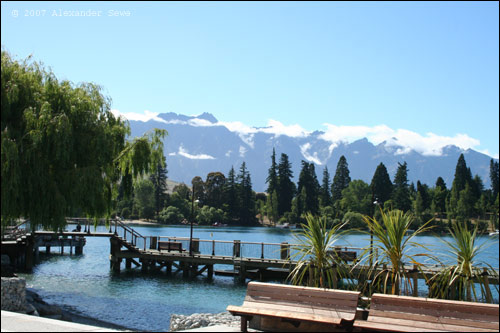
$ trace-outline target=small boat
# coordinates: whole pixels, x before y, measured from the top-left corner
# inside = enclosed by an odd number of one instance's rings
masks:
[[[222,223],[218,222],[216,222],[212,224],[212,226],[217,227],[227,227],[227,224]]]
[[[275,227],[282,229],[289,229],[290,227],[289,223],[284,223],[279,225],[278,225]]]
[[[499,230],[498,229],[493,232],[491,232],[490,231],[489,236],[498,236],[499,234]]]

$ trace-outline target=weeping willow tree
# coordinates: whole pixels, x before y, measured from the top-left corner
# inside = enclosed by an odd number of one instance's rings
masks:
[[[157,130],[129,141],[130,129],[126,120],[114,116],[110,110],[110,99],[102,95],[100,86],[90,83],[75,85],[68,81],[59,81],[52,72],[41,65],[28,59],[20,62],[13,59],[5,50],[1,54],[1,213],[2,225],[19,217],[29,219],[33,228],[37,226],[55,230],[66,226],[65,217],[77,212],[87,216],[110,218],[120,182],[127,193],[131,192],[133,178],[153,170],[164,162],[162,140],[167,133],[163,130]]]

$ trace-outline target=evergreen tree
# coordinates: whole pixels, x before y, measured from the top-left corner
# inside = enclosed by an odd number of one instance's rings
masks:
[[[386,201],[390,199],[392,191],[392,183],[390,179],[386,168],[384,164],[380,163],[377,167],[373,177],[370,185],[372,192],[373,198],[377,200],[382,206]]]
[[[499,193],[500,180],[499,175],[499,162],[492,159],[490,161],[490,177],[492,193],[492,198],[496,198]]]
[[[266,204],[267,210],[267,215],[270,221],[274,224],[278,221],[279,217],[278,210],[278,205],[277,192],[275,189],[271,194],[267,196],[267,200]]]
[[[436,181],[436,182],[435,186],[441,188],[443,190],[447,190],[447,187],[445,182],[443,178],[442,177],[438,177]]]
[[[153,185],[154,193],[154,197],[155,217],[157,222],[159,222],[159,215],[165,206],[167,194],[167,171],[165,159],[163,159],[163,163],[156,166],[156,171],[150,175],[150,179]]]
[[[423,211],[429,208],[430,208],[431,201],[430,203],[430,197],[428,191],[428,186],[425,184],[421,184],[421,182],[419,181],[417,181],[417,195],[419,194],[422,200],[422,207]]]
[[[407,176],[408,172],[407,164],[405,160],[404,164],[398,163],[398,168],[394,180],[394,184],[392,196],[394,203],[395,208],[401,210],[405,212],[411,209],[411,203],[409,187]]]
[[[276,162],[276,155],[275,150],[273,147],[273,152],[271,158],[271,165],[268,171],[268,175],[266,179],[266,183],[268,184],[267,193],[272,196],[273,191],[277,189],[278,183],[278,177],[277,170],[278,168]]]
[[[462,202],[461,213],[459,213],[458,208],[458,202],[460,199],[461,193],[465,188],[467,184],[471,187],[472,181],[472,175],[470,170],[471,169],[467,167],[465,159],[463,154],[461,154],[457,162],[454,179],[452,185],[450,198],[449,205],[449,212],[452,218],[468,210],[464,208],[470,204]],[[468,200],[473,196],[467,195]],[[471,189],[469,189],[471,195],[473,193]],[[464,218],[466,216],[460,215]]]
[[[247,224],[254,224],[256,215],[255,208],[255,196],[252,190],[251,176],[249,172],[246,167],[246,163],[244,161],[240,167],[240,171],[237,178],[238,184],[237,189],[238,189],[239,213],[240,223]]]
[[[295,185],[292,181],[293,175],[291,168],[291,163],[290,163],[287,155],[282,153],[280,158],[280,162],[278,168],[278,186],[277,190],[278,208],[278,212],[279,216],[283,216],[286,212],[290,212],[292,207],[291,206],[292,200],[295,194]]]
[[[434,208],[434,212],[438,212],[441,213],[446,212],[446,199],[448,195],[448,191],[446,185],[444,181],[441,177],[438,177],[434,191],[432,202]]]
[[[310,213],[316,216],[319,212],[319,202],[318,198],[319,194],[319,188],[320,188],[315,171],[315,167],[313,163],[302,161],[302,169],[299,176],[298,187],[298,192],[300,197],[299,202],[301,202],[301,213]]]
[[[238,219],[238,214],[240,210],[239,206],[238,193],[235,171],[233,165],[228,174],[224,192],[225,194],[225,201],[227,205],[227,209],[226,210],[231,220],[235,220]]]
[[[342,155],[339,160],[337,166],[336,172],[333,179],[332,188],[332,199],[334,204],[342,199],[342,191],[347,188],[351,180],[349,173],[348,164],[345,157]]]
[[[320,190],[320,203],[322,207],[323,207],[327,206],[331,204],[331,199],[330,186],[331,188],[330,181],[330,175],[327,168],[326,165],[323,171],[323,175],[322,184]]]

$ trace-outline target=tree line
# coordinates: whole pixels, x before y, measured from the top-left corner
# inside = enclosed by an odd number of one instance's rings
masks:
[[[226,176],[221,172],[210,172],[204,180],[199,176],[194,177],[190,188],[184,184],[177,185],[169,195],[166,190],[167,168],[159,168],[155,174],[135,181],[133,198],[118,200],[117,213],[125,218],[142,218],[157,219],[160,223],[176,224],[193,220],[200,224],[224,223],[230,225],[254,225],[265,221],[272,224],[289,223],[304,223],[306,214],[326,217],[328,224],[332,226],[341,222],[348,222],[347,228],[364,228],[363,215],[380,216],[380,209],[395,209],[415,214],[414,227],[415,228],[434,217],[435,230],[444,231],[451,220],[474,221],[480,224],[480,230],[485,231],[489,228],[498,228],[498,202],[499,166],[497,161],[490,160],[490,172],[491,188],[487,190],[478,174],[473,177],[462,153],[457,162],[454,179],[449,190],[442,177],[438,177],[433,188],[419,181],[415,184],[408,181],[409,168],[406,162],[400,163],[392,182],[384,164],[380,163],[375,171],[370,184],[360,180],[351,180],[348,163],[344,156],[340,157],[333,178],[326,166],[323,170],[321,184],[316,174],[315,165],[303,160],[297,183],[293,182],[292,167],[287,154],[282,153],[278,161],[274,148],[266,180],[267,188],[266,193],[253,192],[250,173],[243,162],[237,175],[233,166]]]

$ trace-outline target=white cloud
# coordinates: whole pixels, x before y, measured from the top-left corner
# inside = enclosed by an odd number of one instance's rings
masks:
[[[442,150],[445,146],[454,145],[462,149],[475,149],[480,144],[479,140],[472,138],[465,134],[458,134],[452,137],[446,136],[440,136],[429,132],[424,135],[411,131],[403,129],[394,130],[385,125],[380,125],[372,127],[362,126],[339,126],[328,124],[323,124],[328,128],[320,138],[333,143],[342,142],[351,142],[365,137],[374,144],[379,144],[385,141],[387,147],[399,146],[395,154],[405,154],[412,150],[414,150],[424,155],[430,155],[437,156],[442,154]]]
[[[215,157],[205,154],[201,154],[195,155],[189,154],[181,145],[179,148],[178,154],[189,159],[203,159],[201,160],[207,159],[211,159],[209,160],[215,159]]]

